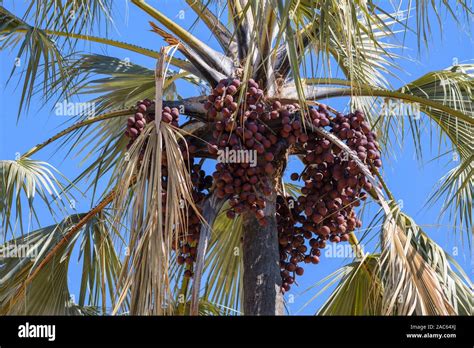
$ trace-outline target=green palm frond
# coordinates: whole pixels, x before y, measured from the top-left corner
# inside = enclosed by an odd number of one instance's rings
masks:
[[[431,205],[439,201],[443,202],[440,218],[446,213],[450,211],[450,218],[452,218],[454,230],[458,230],[465,231],[469,242],[472,238],[471,234],[472,220],[472,205],[474,198],[474,154],[467,158],[458,165],[449,171],[444,177],[440,179],[437,186],[428,200],[428,204]]]
[[[443,10],[451,16],[455,21],[459,23],[461,22],[460,17],[464,16],[467,21],[472,20],[472,16],[474,12],[472,9],[472,4],[464,0],[457,0],[453,2],[445,1],[437,3],[433,1],[425,0],[410,0],[408,4],[408,8],[410,11],[415,11],[416,21],[416,29],[418,41],[418,45],[420,46],[422,41],[426,44],[428,43],[431,32],[433,18],[436,18],[438,26],[442,28],[444,19],[441,15],[441,11]]]
[[[119,251],[124,249],[125,242],[120,234],[120,232],[113,227],[113,216],[106,211],[102,211],[89,220],[84,228],[81,238],[79,261],[82,259],[82,276],[79,296],[77,300],[79,306],[84,307],[84,306],[101,308],[101,313],[107,313],[107,299],[110,299],[112,308],[115,304],[114,300],[115,298],[118,278],[121,268],[121,262],[119,256]]]
[[[71,73],[71,77],[67,82],[69,88],[62,97],[67,99],[77,95],[99,94],[100,95],[87,103],[94,105],[93,110],[95,115],[120,108],[129,108],[135,104],[137,100],[141,100],[146,98],[153,99],[155,91],[153,70],[144,67],[131,62],[129,57],[123,59],[97,54],[91,55],[87,54],[67,60],[67,69]],[[175,83],[179,78],[202,87],[202,80],[182,70],[178,72],[170,72],[165,83],[165,98],[173,101],[182,97],[176,91]],[[75,115],[81,119],[89,115]],[[59,87],[55,85],[53,89]]]
[[[220,316],[225,315],[225,313],[223,309],[219,306],[215,304],[208,301],[200,301],[198,315],[201,316]]]
[[[384,301],[382,314],[412,314],[425,315],[430,313],[448,315],[472,312],[472,299],[470,295],[473,287],[471,282],[462,269],[453,258],[436,243],[425,234],[412,218],[401,211],[383,179],[379,177],[385,190],[391,199],[389,212],[385,212],[385,217],[382,226],[380,246],[381,250],[380,263],[381,278],[384,285]]]
[[[388,41],[396,32],[391,28],[401,21],[381,11],[372,2],[332,1],[321,2],[317,1],[292,1],[279,5],[280,22],[286,25],[287,37],[295,38],[286,44],[285,54],[277,62],[277,70],[284,78],[291,75],[294,92],[294,98],[304,105],[304,99],[312,99],[312,95],[306,93],[300,70],[308,71],[306,75],[314,76],[317,64],[321,66],[331,74],[331,59],[335,59],[338,66],[352,84],[362,83],[374,86],[386,87],[388,83],[385,75],[395,74],[394,69],[398,68],[394,60],[400,57],[392,51],[401,47]],[[315,56],[309,64],[303,63],[308,53],[312,53],[313,48]],[[285,92],[279,93],[284,96]]]
[[[104,111],[119,107],[129,107],[134,105],[137,100],[141,100],[147,98],[154,99],[155,92],[154,71],[131,62],[112,57],[100,55],[85,55],[77,60],[77,65],[73,70],[77,73],[84,73],[88,76],[107,76],[96,79],[89,79],[85,78],[81,85],[77,87],[77,93],[81,93],[100,94],[101,96],[91,101],[96,104],[96,112],[100,113]],[[202,86],[203,82],[184,71],[174,72],[170,70],[164,84],[164,100],[171,100],[182,99],[174,85],[178,78],[198,86]]]
[[[85,152],[88,146],[95,143],[99,139],[103,142],[93,148],[98,151],[90,151],[84,155],[83,163],[92,157],[95,152],[101,154],[90,164],[74,179],[66,186],[62,188],[62,192],[67,192],[83,179],[87,179],[96,171],[93,182],[89,188],[93,187],[93,199],[94,201],[95,191],[100,179],[113,168],[118,156],[122,156],[127,142],[126,138],[123,136],[124,118],[129,116],[133,113],[131,109],[122,109],[95,116],[89,117],[66,128],[47,140],[35,146],[19,157],[19,160],[24,160],[51,144],[62,139],[59,149],[69,142],[71,142],[70,148],[67,155],[74,150],[79,154]],[[117,117],[120,120],[114,122]]]
[[[202,298],[199,302],[197,315],[202,316],[221,316],[226,314],[223,308],[217,304],[208,301]],[[191,307],[192,309],[191,301],[186,301],[183,306],[183,312],[179,313],[179,303],[177,302],[172,303],[173,309],[172,313],[178,313],[183,315],[187,315],[187,316],[191,315]]]
[[[342,267],[315,285],[327,284],[320,293],[333,284],[338,281],[337,285],[326,302],[321,306],[316,315],[380,315],[382,305],[383,287],[379,275],[378,268],[379,255],[374,254],[365,256],[361,259],[355,260],[351,263]],[[314,296],[306,305],[316,298]]]
[[[0,50],[11,49],[18,46],[15,63],[12,67],[10,79],[19,67],[22,69],[21,76],[24,82],[22,89],[18,117],[19,117],[24,107],[28,108],[30,101],[35,90],[36,85],[41,82],[43,95],[50,96],[49,86],[54,85],[61,85],[61,81],[68,80],[69,76],[65,66],[65,59],[52,37],[51,37],[44,31],[29,25],[25,22],[8,11],[4,7],[0,6],[0,33],[1,43]],[[41,66],[48,68],[40,70]]]
[[[301,196],[301,187],[295,184],[287,182],[283,182],[285,183],[283,184],[286,192],[287,193],[294,198],[297,199],[297,197]]]
[[[398,66],[394,60],[401,57],[393,51],[401,48],[400,45],[388,42],[397,32],[393,28],[400,23],[400,19],[383,12],[371,2],[366,3],[349,1],[343,1],[342,3],[332,2],[322,5],[317,20],[318,25],[313,29],[314,33],[308,33],[317,50],[324,52],[326,59],[333,56],[346,77],[355,84],[362,83],[374,86],[388,86],[385,74],[395,76]],[[309,13],[314,16],[311,11]]]
[[[400,19],[389,14],[381,11],[370,1],[366,6],[357,2],[348,1],[342,3],[328,2],[324,5],[318,2],[303,2],[291,10],[293,20],[300,29],[295,31],[296,49],[287,49],[295,58],[291,59],[290,54],[286,55],[281,63],[277,62],[278,70],[284,77],[290,73],[292,81],[286,84],[280,92],[280,96],[285,97],[290,93],[292,99],[298,100],[303,106],[306,100],[324,98],[332,89],[319,86],[329,84],[349,86],[363,84],[380,87],[388,87],[387,76],[396,76],[396,70],[400,68],[396,62],[400,57],[396,52],[403,46],[390,42],[398,31],[393,28],[401,23]],[[314,76],[317,70],[324,70],[329,77],[333,74],[331,64],[333,59],[348,80],[329,78],[302,78],[298,67],[301,63],[305,75]],[[377,115],[369,111],[366,103],[374,101],[357,98],[353,92],[351,101],[354,105],[365,110],[371,125],[376,124]],[[383,133],[380,138],[381,143],[386,143],[387,135]],[[311,63],[302,63],[307,57],[311,53]],[[324,68],[318,69],[316,64]],[[344,8],[340,12],[339,7]]]
[[[462,158],[469,158],[474,152],[474,65],[470,64],[463,64],[457,66],[449,67],[445,70],[435,71],[429,73],[399,89],[399,92],[426,99],[450,108],[462,113],[463,117],[458,117],[448,110],[441,110],[435,106],[427,105],[420,102],[420,111],[429,116],[432,121],[442,130],[441,134],[447,136],[456,150]],[[416,117],[414,121],[410,118],[410,122],[416,122]]]
[[[89,33],[102,23],[106,27],[113,23],[112,14],[113,1],[109,0],[70,0],[64,1],[48,0],[30,1],[24,15],[24,19],[35,23],[35,26],[56,30],[79,33],[83,31]]]
[[[0,258],[0,312],[4,314],[39,315],[94,315],[107,312],[106,306],[107,298],[112,298],[115,293],[116,280],[121,265],[116,252],[113,240],[113,232],[106,226],[106,213],[100,213],[81,228],[81,233],[77,233],[66,243],[62,243],[58,250],[57,246],[86,214],[77,214],[66,218],[59,223],[29,233],[19,238],[10,240],[2,246],[2,251],[10,251],[6,258]],[[74,247],[81,240],[79,248],[79,262],[82,258],[82,274],[80,294],[72,294],[68,287],[68,271]],[[25,252],[13,255],[13,250]],[[54,257],[46,259],[54,250]]]
[[[116,47],[154,58],[159,58],[159,52],[127,43],[80,33],[80,31],[89,25],[84,23],[84,19],[90,20],[91,24],[101,12],[107,13],[107,19],[111,19],[108,13],[109,1],[88,1],[82,0],[63,3],[55,1],[36,1],[31,3],[27,16],[22,20],[0,5],[0,37],[2,41],[0,50],[18,47],[17,57],[11,71],[10,79],[18,68],[22,69],[21,75],[24,80],[18,117],[25,106],[29,107],[32,96],[39,91],[48,101],[56,95],[67,97],[73,94],[81,81],[74,70],[75,66],[71,66],[70,61],[74,55],[74,43],[79,39]],[[176,58],[171,58],[171,64],[192,74],[199,75],[199,71],[194,68],[189,62]],[[56,15],[60,16],[61,20],[52,20],[48,17],[51,11]],[[74,21],[70,19],[72,8],[76,8],[74,15]],[[27,20],[35,21],[33,25],[28,24]],[[48,18],[48,22],[43,21],[43,17]],[[83,28],[78,28],[81,23]],[[75,28],[78,32],[72,32]],[[63,49],[67,47],[67,52]],[[60,6],[54,7],[53,4]]]
[[[332,294],[320,310],[319,314],[339,315],[364,314],[384,315],[401,314],[408,315],[412,314],[423,315],[434,313],[469,315],[474,307],[471,294],[473,286],[469,278],[455,260],[426,234],[422,230],[411,217],[401,212],[397,206],[391,202],[390,211],[386,211],[382,227],[382,242],[378,247],[382,250],[381,255],[358,255],[352,264],[344,266],[303,292],[303,294],[320,285],[325,285],[301,309],[308,305],[330,287],[339,282]],[[359,294],[369,294],[363,284],[368,284],[367,276],[372,276],[371,285],[375,292],[374,297],[362,295],[370,300],[361,305]],[[368,234],[375,231],[380,220],[378,212],[361,240],[365,240]],[[369,268],[364,262],[377,262]],[[352,287],[352,280],[355,279],[357,286]],[[393,197],[388,190],[388,196]]]
[[[126,147],[128,140],[124,135],[124,117],[104,121],[85,131],[77,132],[76,138],[71,138],[70,148],[75,150],[77,156],[82,156],[81,164],[87,163],[88,161],[92,160],[74,179],[68,189],[82,181],[90,182],[88,189],[92,189],[95,196],[96,189],[102,179],[115,170],[118,162],[125,157],[130,155],[126,151]],[[112,177],[103,191],[106,192],[116,184]]]
[[[77,298],[71,294],[68,285],[68,269],[72,250],[77,240],[77,235],[58,250],[54,258],[50,259],[28,283],[25,289],[24,284],[37,269],[48,254],[64,236],[85,214],[80,214],[66,218],[58,224],[45,227],[9,241],[2,246],[2,251],[10,253],[0,259],[0,310],[1,314],[32,315],[95,315],[99,311],[93,306],[87,306],[77,304]],[[94,247],[99,247],[110,256],[110,249],[101,242],[94,241]],[[113,258],[100,268],[93,271],[102,274],[102,270],[109,272],[108,262],[113,262]],[[92,275],[90,267],[84,270],[83,276],[87,279]]]
[[[4,314],[60,314],[77,315],[81,312],[71,302],[71,296],[68,288],[67,273],[69,258],[68,247],[64,247],[56,258],[47,264],[28,286],[22,291],[23,284],[39,261],[48,253],[62,237],[67,229],[80,219],[80,216],[74,216],[56,225],[49,226],[30,233],[22,237],[10,241],[2,247],[11,249],[14,244],[18,249],[25,248],[29,254],[13,257],[0,259],[0,306],[0,313]]]
[[[431,106],[420,103],[420,111],[426,114],[439,131],[439,144],[447,137],[453,147],[453,161],[457,158],[459,165],[452,169],[439,182],[439,186],[431,196],[429,202],[433,202],[443,200],[442,213],[450,210],[457,213],[454,217],[456,227],[458,222],[463,230],[467,230],[468,236],[472,225],[473,177],[474,161],[474,65],[463,64],[458,66],[450,67],[444,70],[432,72],[401,88],[400,92],[427,99],[448,107],[452,110],[462,113],[463,117]],[[422,127],[421,120],[409,117],[409,121],[414,141],[421,152],[420,135],[418,130]],[[388,122],[399,122],[404,117],[390,117]]]
[[[232,220],[226,217],[225,211],[230,207],[226,202],[213,225],[209,249],[205,264],[203,280],[205,287],[203,298],[220,306],[226,315],[239,313],[242,296],[243,256],[241,247],[242,229],[242,219],[240,216]]]
[[[42,200],[52,215],[56,215],[53,206],[53,201],[55,207],[62,208],[61,194],[63,194],[63,187],[60,181],[57,179],[55,174],[60,174],[54,167],[47,163],[26,158],[20,158],[16,160],[4,160],[0,161],[0,192],[2,193],[0,201],[0,210],[1,222],[5,236],[8,231],[14,233],[19,224],[20,231],[24,231],[23,220],[27,215],[31,219],[35,219],[39,222],[35,211],[34,200],[37,196]],[[22,207],[23,199],[26,199],[29,209],[28,213],[23,211]],[[62,198],[71,199],[68,195]]]

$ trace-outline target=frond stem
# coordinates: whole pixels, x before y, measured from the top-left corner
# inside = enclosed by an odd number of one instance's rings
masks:
[[[64,246],[73,239],[73,238],[84,226],[88,221],[105,208],[108,204],[112,202],[116,194],[116,190],[114,189],[97,205],[91,210],[82,218],[80,219],[78,223],[71,228],[55,246],[45,257],[23,283],[21,287],[17,291],[16,295],[11,301],[9,305],[10,308],[19,300],[24,293],[27,287],[31,282],[47,264],[57,253]]]
[[[94,117],[90,118],[72,125],[42,143],[35,146],[22,155],[21,158],[25,158],[29,157],[51,143],[75,130],[80,128],[91,124],[96,122],[112,118],[124,116],[131,114],[132,109],[125,109],[111,112]]]

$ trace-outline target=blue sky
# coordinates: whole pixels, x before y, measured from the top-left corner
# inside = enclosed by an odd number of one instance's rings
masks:
[[[425,156],[421,162],[414,157],[414,147],[408,134],[402,148],[396,149],[396,158],[384,158],[384,176],[395,198],[403,200],[403,211],[412,217],[442,247],[449,252],[471,277],[474,267],[467,241],[461,242],[461,233],[455,233],[448,218],[439,219],[440,203],[426,209],[425,204],[437,181],[456,164],[449,155],[432,161],[438,154],[437,138],[430,139],[429,126],[423,129],[422,141]],[[0,159],[14,159],[16,152],[22,153],[58,132],[71,122],[67,117],[54,115],[54,103],[44,103],[39,96],[35,98],[30,109],[22,114],[18,124],[16,119],[21,89],[15,87],[15,75],[10,84],[5,86],[11,68],[16,58],[16,50],[12,52],[0,52]],[[398,62],[403,70],[397,74],[399,80],[388,76],[389,80],[396,88],[430,71],[444,69],[457,61],[461,63],[474,62],[474,42],[468,33],[473,33],[472,27],[459,27],[450,19],[443,20],[443,32],[434,26],[438,23],[432,19],[433,33],[428,48],[422,47],[418,52],[416,37],[409,33],[405,39],[406,50],[397,52],[404,57]],[[117,14],[114,28],[110,33],[111,38],[159,50],[163,42],[159,37],[149,31],[148,16],[122,0],[116,2]],[[313,290],[300,294],[307,288],[350,261],[346,258],[323,258],[318,266],[305,266],[305,276],[298,278],[299,286],[293,287],[290,293],[295,301],[288,306],[292,313],[313,314],[327,296],[323,295],[302,310],[303,304],[317,292]],[[57,151],[53,145],[34,155],[34,159],[48,161],[71,180],[81,171],[80,163],[83,157],[75,157],[74,152],[68,156],[64,150]],[[78,47],[83,51],[109,55],[151,68],[156,64],[152,59],[115,48],[107,48],[98,44],[80,43]],[[187,28],[194,24],[195,16],[183,1],[164,0],[157,7],[175,21]],[[77,293],[79,272],[77,257],[71,260],[70,283],[71,293]],[[212,38],[203,25],[198,24],[193,27],[193,34],[206,41]],[[91,194],[77,200],[76,211],[87,211],[91,205]],[[14,13],[22,13],[24,1],[7,1],[3,4]],[[183,96],[193,96],[198,92],[195,87],[182,83],[179,90]],[[54,222],[45,209],[39,208],[42,226]],[[331,105],[341,110],[345,108],[347,100],[330,100]],[[300,166],[295,159],[288,164],[287,175]],[[365,245],[365,251],[372,251],[379,236],[375,236],[373,241]],[[362,231],[370,220],[372,214],[366,214]],[[216,43],[211,39],[210,45],[216,47]],[[449,143],[442,147],[449,150]],[[159,1],[150,1],[153,6]],[[358,231],[358,237],[364,232]]]

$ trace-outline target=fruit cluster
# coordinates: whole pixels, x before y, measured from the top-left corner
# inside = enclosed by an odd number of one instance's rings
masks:
[[[130,138],[129,144],[127,146],[127,150],[135,140],[143,131],[147,123],[154,121],[155,117],[154,108],[154,101],[147,99],[137,102],[136,107],[136,111],[134,115],[128,118],[127,123],[127,127],[125,133],[126,136]],[[176,108],[170,108],[166,106],[163,108],[162,115],[162,122],[169,123],[176,127],[179,127],[178,122],[179,114],[179,110]]]
[[[259,224],[264,227],[267,223],[264,211],[266,205],[265,197],[272,193],[269,177],[275,170],[273,163],[275,147],[278,138],[263,121],[278,117],[278,113],[275,109],[275,105],[271,106],[264,103],[263,98],[263,92],[255,81],[250,79],[244,94],[244,99],[239,105],[237,101],[242,87],[239,79],[222,79],[218,85],[214,88],[205,105],[208,117],[213,124],[213,139],[208,146],[210,154],[219,155],[216,170],[213,174],[216,190],[216,195],[221,198],[229,197],[230,208],[227,212],[228,218],[233,218],[238,214],[248,211],[254,212]],[[223,155],[233,153],[235,161]],[[252,158],[256,159],[252,166]]]
[[[301,217],[296,207],[295,200],[291,197],[285,197],[280,194],[277,198],[277,209],[276,216],[278,228],[280,259],[280,264],[282,283],[282,292],[289,291],[291,286],[295,281],[295,275],[303,275],[304,269],[297,264],[302,261],[314,263],[319,263],[319,255],[305,255],[309,248],[305,245],[305,239],[311,238],[312,234],[308,231],[304,231],[300,223]]]
[[[344,140],[349,147],[356,152],[358,156],[364,163],[378,167],[382,166],[381,158],[379,150],[379,145],[376,139],[376,134],[370,130],[370,125],[365,120],[364,114],[360,111],[355,111],[355,112],[347,115],[337,114],[333,121],[333,132],[339,139]]]
[[[266,226],[268,222],[265,211],[267,196],[272,195],[271,178],[275,171],[274,162],[283,141],[284,148],[294,145],[302,152],[301,157],[305,167],[302,173],[291,173],[291,180],[303,182],[300,196],[295,198],[278,195],[276,215],[280,254],[280,266],[283,293],[289,291],[297,276],[303,275],[304,270],[300,263],[317,264],[323,248],[330,242],[338,243],[349,239],[349,234],[362,224],[354,210],[367,196],[372,187],[354,159],[346,152],[318,133],[311,131],[310,125],[330,132],[345,143],[357,156],[359,160],[372,169],[381,166],[379,146],[362,112],[358,111],[347,115],[338,113],[333,118],[325,105],[302,112],[297,104],[282,105],[280,101],[269,102],[263,98],[263,92],[252,78],[243,86],[239,79],[229,78],[220,81],[209,96],[204,106],[213,129],[212,138],[208,145],[209,152],[218,158],[214,173],[208,177],[199,165],[194,164],[196,147],[191,140],[178,142],[184,159],[188,161],[193,188],[193,197],[197,207],[213,188],[218,198],[228,198],[230,207],[226,213],[229,218],[245,212],[252,212],[261,226]],[[189,208],[187,234],[180,237],[176,247],[178,264],[190,266],[185,271],[186,278],[192,276],[192,266],[195,260],[201,224],[198,214]],[[137,112],[134,117],[129,119],[126,134],[131,138],[129,146],[141,133],[146,123],[154,120],[154,114],[150,112],[153,102],[145,100],[137,103]],[[164,107],[161,120],[178,127],[179,110]],[[163,157],[163,201],[166,205],[167,165],[165,151]],[[235,157],[226,157],[232,151]],[[269,127],[267,123],[273,123],[276,127]]]
[[[125,133],[126,136],[130,138],[129,144],[127,146],[127,150],[143,131],[147,123],[154,119],[154,113],[149,112],[153,103],[150,99],[147,99],[137,102],[136,107],[136,111],[134,115],[128,118],[127,123],[127,127]]]
[[[366,200],[367,194],[362,189],[370,191],[372,187],[360,170],[356,162],[345,152],[328,140],[313,133],[307,143],[299,143],[303,146],[304,152],[303,161],[305,168],[301,175],[295,172],[291,176],[292,180],[302,180],[304,184],[301,190],[302,195],[295,200],[290,200],[292,209],[285,208],[288,204],[283,197],[285,205],[280,203],[279,224],[280,262],[282,281],[282,291],[288,291],[295,280],[295,275],[301,275],[304,270],[297,263],[319,263],[320,249],[325,247],[327,241],[338,243],[349,239],[349,234],[362,224],[355,214],[354,207],[359,206],[361,200]],[[350,148],[356,152],[360,160],[369,166],[379,167],[381,163],[375,134],[371,132],[362,112],[358,111],[346,116],[339,114],[332,120],[325,106],[320,106],[318,110],[310,109],[310,118],[314,126],[321,127],[327,127]],[[285,220],[282,217],[284,211],[287,211]],[[304,243],[308,239],[308,246]]]

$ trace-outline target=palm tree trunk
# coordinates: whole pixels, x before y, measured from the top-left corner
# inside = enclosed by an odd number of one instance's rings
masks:
[[[252,213],[248,213],[243,216],[243,226],[244,230],[243,245],[243,264],[244,268],[243,279],[243,310],[245,315],[279,315],[283,314],[283,297],[280,290],[281,284],[279,261],[278,234],[275,214],[276,208],[276,192],[272,192],[271,198],[267,200],[266,215],[269,224],[265,227],[261,227]]]
[[[287,163],[286,142],[282,139],[276,145],[274,153],[277,160],[273,162],[275,171],[271,178],[273,191],[270,196],[266,197],[265,217],[268,221],[267,227],[260,227],[253,213],[247,213],[243,215],[243,283],[243,309],[244,315],[284,315],[283,296],[281,292],[280,260],[276,212],[277,189],[281,189],[281,179]]]

